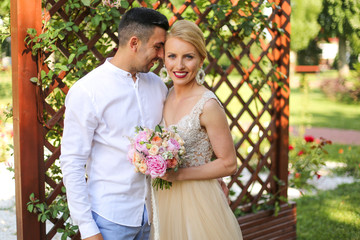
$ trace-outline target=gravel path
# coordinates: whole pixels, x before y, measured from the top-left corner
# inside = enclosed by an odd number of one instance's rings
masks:
[[[5,163],[0,163],[0,181],[1,185],[0,196],[0,239],[5,240],[16,240],[16,223],[15,202],[15,182],[12,178],[14,174],[7,170]]]
[[[353,145],[360,145],[360,131],[354,130],[330,129],[332,128],[308,128],[304,129],[304,135],[311,135],[316,138],[318,138],[322,137],[335,143]],[[299,134],[299,129],[295,127],[290,127],[290,133],[296,136]]]

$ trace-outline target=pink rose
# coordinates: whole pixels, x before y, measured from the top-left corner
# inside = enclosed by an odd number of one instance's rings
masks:
[[[146,174],[150,174],[152,178],[161,177],[165,174],[167,167],[167,165],[165,161],[161,156],[157,155],[153,156],[151,155],[146,157],[147,164],[148,170],[147,168]]]
[[[134,144],[136,150],[140,152],[142,152],[146,155],[149,155],[148,150],[146,146],[146,142],[148,139],[147,133],[143,131],[142,131],[140,132],[139,132],[135,139]]]
[[[129,150],[127,156],[129,161],[132,162],[133,162],[134,157],[135,159],[134,155],[136,151],[133,147],[129,147]]]
[[[127,156],[129,161],[133,163],[134,165],[137,162],[139,162],[144,160],[144,156],[140,153],[135,150],[134,148],[130,148],[128,152],[128,155]]]
[[[180,145],[174,138],[170,138],[168,141],[168,145],[167,150],[169,151],[176,152],[180,149]]]

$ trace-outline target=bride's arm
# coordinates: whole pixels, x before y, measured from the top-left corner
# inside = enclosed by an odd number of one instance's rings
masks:
[[[169,181],[193,180],[214,179],[234,174],[237,168],[236,155],[233,141],[224,111],[214,99],[210,99],[205,105],[202,113],[200,117],[200,123],[206,130],[210,140],[212,147],[217,158],[214,160],[204,165],[196,167],[184,168],[179,169],[177,172],[170,171],[162,178]]]

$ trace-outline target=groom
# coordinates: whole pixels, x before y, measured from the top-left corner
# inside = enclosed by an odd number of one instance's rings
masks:
[[[149,72],[156,61],[163,58],[165,38],[169,25],[165,16],[154,10],[143,8],[133,8],[122,16],[119,26],[119,45],[115,56],[106,60],[104,64],[98,67],[82,78],[72,86],[65,100],[66,108],[60,160],[64,181],[67,191],[68,204],[74,224],[78,224],[82,239],[103,239],[107,240],[128,239],[148,239],[151,230],[147,215],[151,213],[148,192],[148,181],[144,175],[136,173],[127,158],[128,137],[133,136],[135,127],[139,125],[153,128],[162,120],[162,110],[167,92],[165,84],[153,73]]]

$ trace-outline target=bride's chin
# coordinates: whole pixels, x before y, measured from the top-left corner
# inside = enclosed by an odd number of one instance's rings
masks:
[[[176,85],[183,86],[187,85],[191,85],[195,83],[196,83],[195,79],[190,80],[186,80],[176,79],[177,80],[173,80],[173,84]]]

